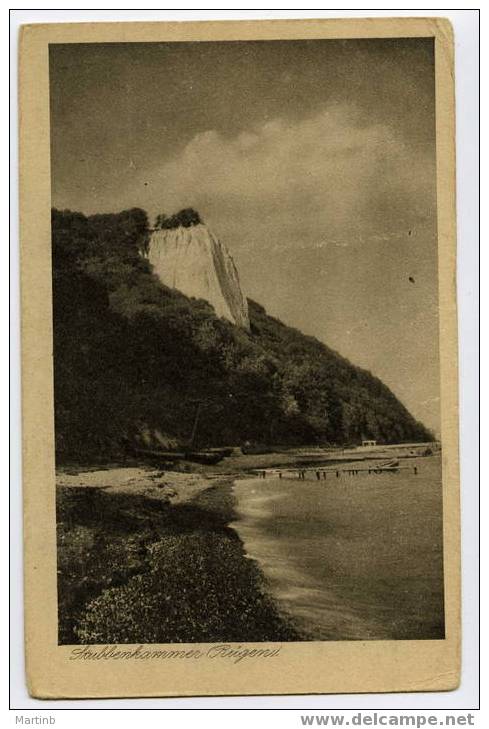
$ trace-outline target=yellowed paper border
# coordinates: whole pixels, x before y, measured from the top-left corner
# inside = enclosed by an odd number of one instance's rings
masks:
[[[460,647],[460,566],[458,448],[455,185],[453,43],[451,23],[439,18],[376,19],[154,23],[98,23],[31,25],[22,27],[20,49],[20,208],[22,299],[22,380],[25,571],[25,622],[27,679],[30,695],[43,698],[335,693],[446,690],[456,688],[459,681]],[[236,662],[215,658],[149,661],[100,660],[83,662],[70,660],[70,646],[57,646],[57,613],[51,287],[49,90],[48,67],[48,43],[63,43],[225,40],[414,37],[435,37],[436,89],[436,124],[442,432],[443,456],[444,538],[446,640],[284,643],[274,658]],[[208,646],[188,645],[189,649],[207,650]]]

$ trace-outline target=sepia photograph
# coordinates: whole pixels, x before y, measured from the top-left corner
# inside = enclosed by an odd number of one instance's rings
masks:
[[[58,644],[250,642],[444,639],[444,606],[438,303],[434,38],[49,44],[51,153],[53,334],[56,471]]]

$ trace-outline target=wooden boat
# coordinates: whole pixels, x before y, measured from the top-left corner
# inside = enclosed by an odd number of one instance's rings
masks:
[[[193,451],[185,453],[185,460],[191,461],[208,465],[215,465],[228,455],[228,449],[218,450],[212,449],[214,450],[198,451]]]
[[[133,448],[135,455],[160,462],[175,462],[183,460],[200,463],[208,465],[215,465],[229,454],[229,449],[217,449],[197,451],[169,451],[140,448]]]
[[[371,469],[375,471],[373,472],[379,473],[388,471],[397,472],[399,469],[399,459],[391,459],[389,460],[378,464]]]
[[[394,458],[383,462],[379,464],[378,465],[379,468],[383,468],[398,467],[399,465],[399,460]]]
[[[141,442],[137,446],[127,441],[126,446],[135,456],[143,457],[148,460],[156,461],[160,465],[164,463],[171,463],[184,460],[209,465],[215,465],[224,458],[229,456],[234,452],[234,447],[218,448],[208,448],[200,449],[195,446],[195,442],[198,422],[202,404],[202,400],[194,400],[197,406],[191,435],[189,440],[185,443],[178,443],[174,440],[174,447],[179,450],[168,450],[164,448],[141,447]],[[152,441],[146,441],[148,447]]]
[[[218,453],[223,454],[223,457],[228,457],[232,455],[235,451],[235,447],[228,447],[224,448],[214,447],[210,447],[212,448],[208,448],[204,449],[204,452],[209,453]]]

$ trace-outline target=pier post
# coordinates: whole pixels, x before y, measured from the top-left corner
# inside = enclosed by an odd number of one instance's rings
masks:
[[[336,476],[338,479],[339,475],[339,471],[336,471]]]
[[[417,475],[417,466],[414,466],[414,474]]]
[[[318,471],[316,471],[316,476],[317,480],[320,480],[320,472]]]

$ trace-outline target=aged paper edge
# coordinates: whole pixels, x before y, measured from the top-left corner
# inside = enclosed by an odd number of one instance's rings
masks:
[[[437,18],[369,18],[348,20],[232,21],[161,23],[99,23],[32,25],[22,27],[20,47],[20,194],[24,539],[25,629],[27,685],[31,695],[40,698],[78,698],[394,692],[451,690],[458,686],[460,674],[460,542],[458,439],[458,382],[457,349],[453,31],[448,20]],[[57,615],[51,289],[49,95],[48,70],[48,43],[181,41],[278,39],[414,37],[435,37],[439,293],[443,467],[446,640],[437,641],[377,641],[284,643],[279,655],[269,660],[234,663],[224,660],[141,662],[70,662],[70,646],[57,646]]]

